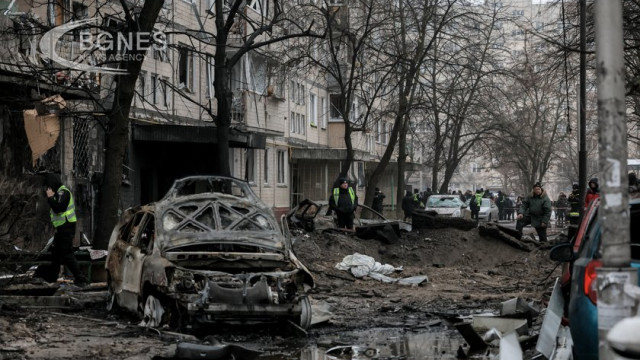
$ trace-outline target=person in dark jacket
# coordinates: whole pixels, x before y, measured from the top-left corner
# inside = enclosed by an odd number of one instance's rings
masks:
[[[594,199],[599,197],[599,188],[598,179],[596,178],[592,178],[588,183],[588,188],[586,193],[584,207],[587,208],[590,202]]]
[[[372,209],[377,212],[381,214],[383,213],[383,201],[386,196],[382,193],[378,187],[377,188],[376,186],[372,204]]]
[[[331,210],[335,211],[337,218],[339,228],[353,229],[353,222],[355,210],[357,209],[358,203],[358,198],[353,188],[349,186],[349,180],[346,178],[339,178],[335,184],[329,199],[329,205]]]
[[[411,220],[413,212],[415,208],[415,205],[414,198],[410,190],[407,190],[405,195],[402,200],[402,209],[404,212],[404,221],[406,221]]]
[[[54,239],[50,249],[52,255],[50,266],[38,268],[35,275],[49,282],[56,282],[60,271],[60,265],[66,265],[74,277],[74,284],[81,287],[88,285],[88,281],[80,269],[74,254],[73,241],[75,233],[77,221],[73,196],[70,190],[61,183],[57,175],[49,173],[45,175],[44,190],[50,209],[50,217],[55,230]]]
[[[566,216],[570,208],[570,205],[566,195],[562,192],[561,192],[555,204],[556,210],[556,225],[563,227],[565,222]]]
[[[496,197],[495,202],[499,212],[499,220],[506,220],[506,213],[505,209],[506,195],[500,190],[499,190]]]
[[[546,242],[547,240],[546,230],[551,216],[552,209],[550,200],[540,183],[537,183],[533,186],[531,194],[525,197],[518,211],[516,228],[521,237],[523,227],[529,224],[536,229],[540,242]]]

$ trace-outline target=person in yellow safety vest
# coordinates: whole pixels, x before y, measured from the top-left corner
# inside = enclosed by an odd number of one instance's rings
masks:
[[[477,189],[475,195],[475,199],[479,209],[480,205],[481,207],[482,201],[483,196],[484,198],[485,193],[482,187],[481,189]]]
[[[46,281],[51,282],[56,282],[60,271],[60,265],[66,265],[74,277],[74,284],[80,287],[84,287],[88,285],[88,281],[80,269],[74,254],[73,241],[75,234],[77,220],[74,200],[71,191],[61,183],[57,175],[53,174],[46,174],[45,177],[44,189],[50,209],[50,218],[55,230],[54,239],[50,249],[52,255],[50,266],[39,268],[36,272],[36,276],[42,278]]]
[[[358,203],[358,198],[353,188],[349,186],[349,179],[340,177],[334,185],[329,201],[330,208],[336,213],[337,217],[338,227],[340,228],[353,229],[353,222],[355,210],[357,209]]]
[[[424,203],[421,201],[419,191],[418,189],[414,189],[413,197],[414,205],[415,208],[424,209],[425,207]]]

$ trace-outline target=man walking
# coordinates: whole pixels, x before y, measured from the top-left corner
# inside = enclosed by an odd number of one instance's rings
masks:
[[[525,197],[518,211],[516,228],[518,231],[521,238],[522,234],[522,230],[526,225],[530,224],[536,229],[540,242],[546,242],[547,240],[546,230],[551,216],[551,202],[549,198],[539,182],[533,185],[531,194]]]
[[[407,221],[412,219],[412,215],[415,208],[415,205],[414,198],[410,190],[407,190],[402,200],[402,209],[404,212],[404,221]]]
[[[380,191],[381,190],[377,187],[376,186],[372,204],[372,209],[377,212],[381,214],[383,213],[383,201],[385,197],[385,195]]]
[[[47,174],[45,177],[45,184],[44,189],[50,209],[50,215],[51,221],[55,229],[55,234],[51,249],[52,256],[51,261],[50,271],[36,271],[36,275],[44,279],[49,282],[56,282],[60,269],[60,265],[66,265],[74,277],[74,284],[80,287],[85,287],[88,283],[86,278],[80,270],[74,254],[73,243],[73,238],[75,234],[77,218],[76,217],[74,200],[70,190],[60,182],[59,178],[54,174]]]
[[[355,210],[357,209],[358,203],[357,195],[352,187],[349,186],[349,182],[347,178],[339,178],[332,191],[332,194],[329,199],[330,208],[337,214],[338,228],[353,229],[353,222]]]

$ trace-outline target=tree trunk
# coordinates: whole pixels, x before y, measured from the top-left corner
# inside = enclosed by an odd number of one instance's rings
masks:
[[[93,247],[97,249],[107,249],[110,236],[118,220],[118,214],[120,206],[120,194],[123,170],[124,155],[129,142],[129,113],[133,97],[135,93],[135,85],[147,50],[137,49],[132,49],[127,51],[125,58],[133,61],[121,61],[121,68],[126,69],[128,73],[117,78],[114,100],[109,116],[108,132],[105,140],[106,144],[104,176],[100,191],[98,195],[97,224]],[[163,3],[159,1],[147,1],[136,19],[128,19],[127,29],[133,33],[142,33],[151,32]]]
[[[406,137],[408,125],[408,121],[406,116],[402,115],[401,125],[401,129],[399,134],[398,145],[398,167],[397,182],[398,186],[397,191],[397,214],[398,218],[403,218],[402,201],[405,191],[405,180],[404,176],[406,159]]]

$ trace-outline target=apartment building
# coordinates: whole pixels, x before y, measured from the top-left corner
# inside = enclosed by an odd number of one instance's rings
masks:
[[[100,49],[89,57],[82,55],[83,42],[100,32],[117,33],[122,23],[122,10],[117,2],[106,0],[66,0],[34,1],[14,1],[1,14],[2,44],[17,51],[3,54],[0,80],[6,85],[3,106],[14,108],[13,117],[23,117],[22,109],[31,109],[43,98],[60,95],[66,106],[64,110],[35,114],[35,122],[44,121],[45,116],[55,117],[58,126],[52,146],[36,156],[31,165],[38,170],[60,172],[65,183],[73,188],[79,213],[84,222],[79,230],[91,235],[94,225],[94,200],[103,169],[105,141],[105,114],[113,99],[114,80],[117,75],[70,69],[42,58],[39,44],[43,31],[74,21],[95,20],[97,28],[77,28],[64,34],[56,48],[60,55],[91,66],[120,53],[113,49]],[[122,185],[121,209],[158,200],[177,177],[211,173],[215,170],[216,128],[213,116],[218,112],[213,83],[215,46],[212,0],[165,0],[154,30],[167,46],[150,46],[136,84],[136,92],[130,113],[130,140],[125,157]],[[346,155],[343,122],[331,101],[336,101],[330,79],[312,72],[290,73],[265,48],[243,56],[231,73],[230,85],[233,91],[230,163],[232,176],[248,180],[255,192],[280,215],[303,199],[326,200]],[[388,144],[392,123],[384,119],[376,122],[365,132],[355,132],[352,138],[355,151],[355,159],[350,174],[363,201],[366,180]],[[252,0],[241,10],[246,17],[268,16],[265,1]],[[232,30],[228,56],[233,56],[235,46],[249,30],[246,22],[238,22]],[[388,168],[379,185],[387,194],[395,194],[394,164]],[[20,105],[10,99],[9,93],[23,94]],[[356,118],[359,107],[356,101],[353,107]],[[337,7],[347,7],[347,2],[341,2]]]

